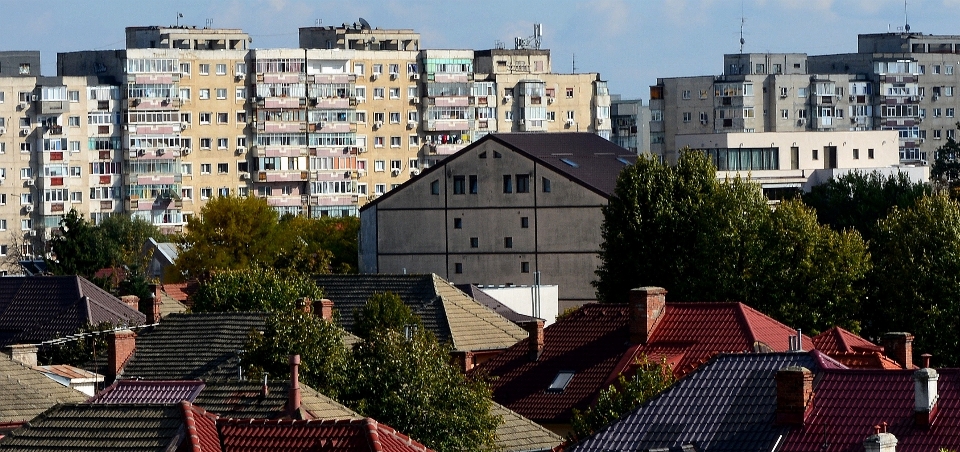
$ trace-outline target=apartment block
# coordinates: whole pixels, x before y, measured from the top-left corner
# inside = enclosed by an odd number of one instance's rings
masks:
[[[611,117],[612,133],[611,140],[618,145],[637,154],[650,153],[650,111],[649,104],[645,105],[642,99],[621,99],[617,96],[611,96]]]

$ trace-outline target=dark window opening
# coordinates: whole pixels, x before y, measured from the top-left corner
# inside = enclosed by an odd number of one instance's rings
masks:
[[[529,226],[529,218],[527,217],[521,217],[521,228],[528,228]]]
[[[504,247],[507,248],[513,248],[513,241],[512,237],[505,237],[504,240]]]
[[[542,181],[542,191],[546,193],[547,193],[551,192],[552,188],[551,180],[543,176]]]
[[[478,176],[476,175],[470,175],[469,178],[469,193],[472,194],[478,194]]]
[[[462,229],[462,219],[460,218],[455,218],[454,221],[454,228],[457,229]]]
[[[473,248],[478,248],[479,246],[479,241],[478,237],[471,237],[470,240],[470,247]]]
[[[431,182],[430,187],[430,191],[432,195],[439,195],[440,193],[440,189],[439,180],[435,180]]]
[[[504,175],[503,178],[503,193],[512,193],[513,189],[512,188],[512,176],[510,175]]]
[[[455,195],[460,195],[465,194],[466,190],[466,181],[464,176],[453,176],[453,191]]]
[[[525,174],[517,174],[516,177],[516,193],[529,193],[529,175]]]

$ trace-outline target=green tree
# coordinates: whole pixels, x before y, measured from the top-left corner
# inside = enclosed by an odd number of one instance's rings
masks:
[[[676,380],[665,360],[656,363],[643,354],[636,363],[636,372],[629,378],[620,374],[616,383],[601,391],[596,403],[582,413],[574,409],[571,424],[573,430],[569,439],[575,441],[583,439],[608,425],[660,393],[673,384]]]
[[[49,242],[52,257],[46,259],[49,271],[57,275],[79,275],[89,279],[100,269],[114,266],[118,259],[118,252],[97,228],[86,220],[75,209],[71,209],[60,221],[59,234],[54,236]]]
[[[354,334],[362,338],[368,338],[376,331],[389,329],[403,333],[405,327],[413,326],[420,330],[422,325],[419,317],[413,313],[396,294],[390,292],[374,294],[364,306],[354,312]]]
[[[940,186],[953,188],[960,179],[960,144],[952,138],[948,136],[947,140],[944,145],[938,148],[934,153],[935,159],[930,172],[931,180]],[[960,129],[960,122],[957,122],[957,128]],[[951,194],[952,197],[956,197]]]
[[[197,312],[222,312],[255,311],[282,312],[296,310],[296,300],[302,298],[321,299],[322,290],[307,276],[283,273],[270,269],[254,268],[239,270],[225,270],[212,273],[208,279],[201,282],[195,293],[191,297],[193,302],[192,311]]]
[[[127,215],[113,215],[104,219],[96,228],[108,243],[115,254],[115,266],[122,266],[146,268],[149,263],[150,256],[143,255],[143,247],[148,238],[155,238],[159,243],[167,239],[155,225],[141,218],[132,218]]]
[[[278,213],[268,205],[264,199],[250,196],[245,198],[218,197],[211,200],[201,209],[200,214],[189,219],[187,225],[187,232],[179,238],[180,252],[177,259],[176,266],[183,276],[204,279],[217,270],[232,270],[256,267],[272,267],[278,253],[278,245],[282,242],[278,238]]]
[[[330,397],[339,398],[343,389],[348,386],[347,370],[350,357],[343,341],[343,330],[332,322],[328,322],[313,314],[295,310],[289,310],[272,313],[267,319],[264,332],[254,332],[247,347],[248,351],[245,358],[249,363],[250,375],[262,375],[266,373],[275,377],[285,375],[289,372],[288,356],[298,353],[301,357],[300,376],[304,383]]]
[[[870,314],[866,332],[874,338],[888,331],[909,331],[915,335],[914,350],[935,355],[937,362],[945,367],[960,366],[960,338],[954,333],[960,325],[960,205],[946,196],[938,195],[923,198],[913,207],[906,209],[896,209],[880,223],[872,249],[874,268],[870,276],[871,293],[865,311]]]
[[[305,272],[314,273],[356,273],[358,268],[358,249],[359,217],[332,217],[310,218],[299,216],[292,216],[280,220],[280,227],[283,237],[297,238],[302,246],[291,246],[291,250],[298,251],[308,259],[298,258],[290,259],[292,266],[303,267]]]
[[[491,391],[485,382],[467,377],[450,364],[450,349],[439,344],[432,334],[421,329],[408,339],[403,333],[389,328],[375,332],[354,347],[351,371],[349,375],[349,392],[345,394],[343,402],[363,415],[377,419],[405,433],[430,448],[439,452],[495,449],[495,431],[502,419],[491,413]]]
[[[871,173],[851,172],[814,187],[802,197],[803,202],[816,210],[819,221],[837,231],[848,229],[856,229],[868,242],[874,235],[878,221],[886,217],[893,207],[904,209],[913,206],[918,199],[931,193],[930,186],[921,182],[913,183],[905,173],[898,173],[889,177],[875,171]]]

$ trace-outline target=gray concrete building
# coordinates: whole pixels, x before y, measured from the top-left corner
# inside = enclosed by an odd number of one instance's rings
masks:
[[[611,95],[611,141],[624,148],[638,154],[650,152],[650,110],[649,105],[644,105],[642,99],[620,99],[618,95]]]
[[[420,174],[396,189],[361,208],[360,269],[363,273],[435,273],[455,283],[492,284],[533,284],[536,272],[540,272],[542,284],[559,285],[560,310],[596,300],[592,285],[599,262],[598,252],[601,241],[602,208],[613,191],[620,169],[635,161],[636,155],[592,133],[506,133],[488,135]]]

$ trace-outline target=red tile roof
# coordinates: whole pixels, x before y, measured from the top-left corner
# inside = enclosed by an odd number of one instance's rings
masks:
[[[813,411],[807,416],[804,428],[791,431],[785,438],[781,452],[822,450],[823,443],[829,444],[829,452],[863,452],[863,440],[875,432],[874,426],[886,422],[890,432],[898,439],[896,452],[921,452],[960,448],[960,369],[938,369],[939,377],[938,385],[939,395],[935,417],[929,429],[914,426],[914,389],[913,370],[849,370],[841,371],[825,370],[818,376],[813,403]]]
[[[827,354],[850,368],[861,369],[901,369],[897,363],[883,354],[883,348],[857,335],[839,327],[834,327],[814,337],[813,342],[816,349]]]
[[[332,452],[366,452],[371,451],[394,452],[425,452],[430,451],[426,447],[393,429],[370,418],[355,420],[260,420],[218,419],[217,424],[220,430],[224,452],[285,452],[322,450]]]
[[[217,419],[216,415],[209,413],[203,409],[194,405],[187,401],[183,401],[181,404],[184,414],[184,426],[186,430],[188,444],[192,452],[221,452],[221,445],[216,423]],[[184,450],[183,443],[180,450]]]
[[[198,281],[187,281],[189,282],[173,283],[166,283],[161,285],[160,288],[165,294],[177,301],[189,307],[192,307],[192,302],[189,297],[200,287]]]
[[[591,404],[600,391],[611,383],[619,373],[629,370],[636,357],[644,354],[655,359],[665,358],[672,365],[676,376],[682,377],[718,353],[762,350],[785,351],[789,349],[789,336],[797,334],[794,330],[741,303],[667,303],[664,313],[647,344],[629,344],[629,307],[625,304],[589,304],[545,329],[545,347],[537,362],[529,359],[529,339],[520,342],[477,368],[490,375],[494,398],[499,403],[536,422],[545,423],[564,423],[569,421],[572,408],[583,410]],[[560,371],[575,371],[574,376],[562,392],[547,392],[548,387]],[[804,343],[808,348],[813,342],[805,336]]]

